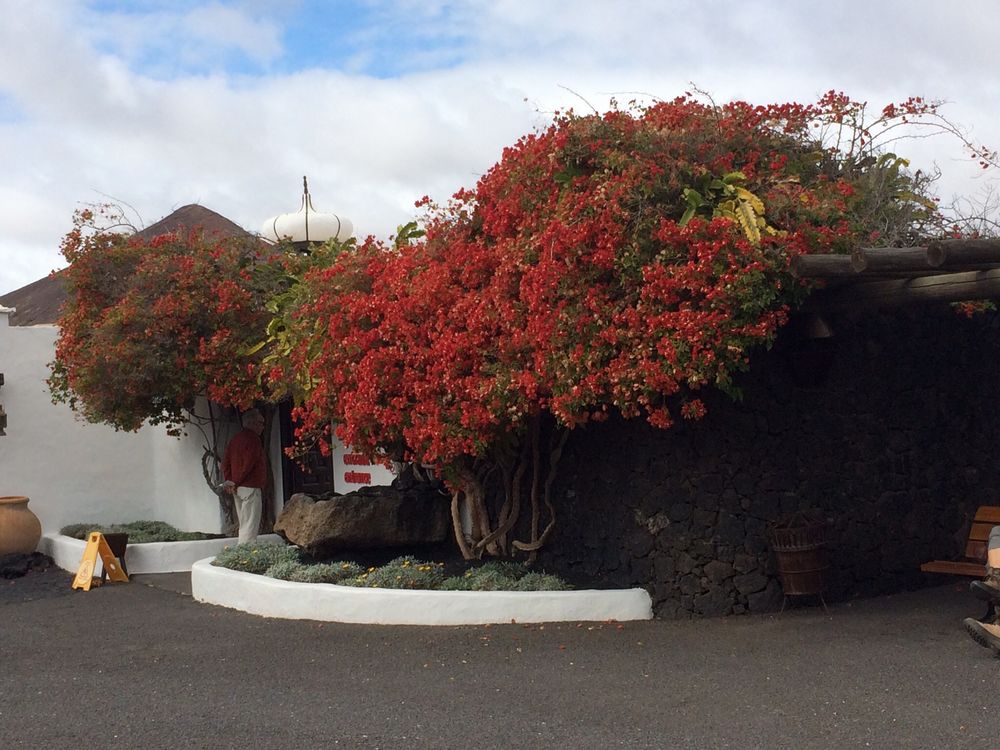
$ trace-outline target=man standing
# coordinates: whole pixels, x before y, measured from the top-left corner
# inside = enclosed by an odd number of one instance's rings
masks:
[[[263,415],[256,409],[251,409],[242,416],[244,428],[231,439],[225,451],[222,468],[225,481],[222,486],[223,491],[232,494],[239,524],[239,543],[251,542],[257,537],[262,509],[262,490],[267,479],[267,459],[260,438],[264,430],[265,422]]]

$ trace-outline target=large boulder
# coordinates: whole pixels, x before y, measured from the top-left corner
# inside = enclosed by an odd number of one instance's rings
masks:
[[[451,523],[448,499],[437,490],[426,485],[403,488],[391,487],[365,487],[347,494],[320,500],[301,493],[292,496],[280,512],[273,530],[289,541],[314,554],[330,554],[338,552],[412,546],[439,543],[446,539]]]

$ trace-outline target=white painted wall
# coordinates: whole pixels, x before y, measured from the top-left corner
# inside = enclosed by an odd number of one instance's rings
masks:
[[[461,625],[511,623],[650,620],[653,616],[650,594],[641,588],[627,589],[517,592],[511,591],[462,591],[454,592],[373,588],[291,582],[214,566],[210,557],[193,563],[191,580],[193,599],[267,617],[391,625]]]
[[[135,433],[117,432],[105,425],[91,425],[77,419],[67,405],[52,405],[45,379],[48,375],[47,363],[53,360],[57,326],[9,326],[9,310],[0,307],[0,371],[6,376],[0,397],[8,416],[7,436],[0,436],[0,495],[25,495],[31,498],[29,507],[40,519],[45,532],[56,531],[66,524],[78,522],[112,523],[139,520],[162,520],[181,529],[216,533],[222,530],[218,502],[203,479],[200,462],[203,439],[196,430],[180,440],[167,435],[162,427],[144,427]],[[278,457],[275,441],[270,455]]]
[[[221,522],[218,498],[209,488],[203,476],[201,465],[203,438],[197,430],[188,430],[188,434],[180,438],[168,437],[163,427],[153,427],[145,426],[139,433],[154,432],[152,457],[153,465],[150,489],[157,519],[166,521],[180,529],[217,532],[221,530]],[[223,439],[220,452],[226,444]]]

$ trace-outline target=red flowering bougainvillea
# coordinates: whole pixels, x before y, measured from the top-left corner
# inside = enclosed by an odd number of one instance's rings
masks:
[[[287,347],[268,373],[278,383],[295,376],[303,383],[300,434],[322,434],[333,421],[342,440],[373,457],[437,465],[452,488],[456,534],[465,556],[509,552],[507,536],[517,522],[522,484],[531,489],[531,538],[512,546],[534,553],[552,530],[551,481],[567,431],[615,411],[627,417],[643,416],[656,427],[669,427],[677,415],[698,420],[706,413],[698,392],[707,385],[734,392],[733,373],[746,367],[752,347],[770,342],[804,288],[789,275],[790,260],[803,252],[849,252],[862,244],[906,244],[941,221],[923,178],[908,173],[905,160],[878,150],[877,137],[903,118],[937,117],[935,107],[915,100],[884,111],[871,127],[863,123],[864,106],[832,92],[815,105],[708,104],[688,98],[593,116],[559,115],[548,129],[519,139],[473,189],[460,191],[443,207],[426,200],[424,230],[388,245],[373,239],[304,276],[297,301],[287,313]],[[489,508],[483,478],[497,469],[506,489],[500,508]],[[461,532],[460,503],[468,505],[473,532]],[[539,523],[543,501],[550,517],[544,531]]]
[[[68,299],[59,319],[60,330],[49,383],[54,402],[66,402],[86,420],[134,431],[144,423],[163,424],[171,435],[179,435],[188,425],[198,428],[204,438],[201,468],[206,481],[216,495],[228,524],[236,523],[232,495],[218,491],[221,462],[216,404],[244,409],[263,397],[251,345],[260,340],[269,315],[264,307],[280,279],[275,260],[254,238],[210,237],[198,231],[165,234],[152,238],[109,231],[107,207],[77,212],[73,230],[64,238],[62,250],[70,266],[60,274],[68,289]]]
[[[301,441],[326,440],[334,423],[342,440],[369,457],[438,468],[451,490],[456,537],[465,557],[523,551],[533,556],[555,528],[551,486],[568,431],[615,413],[666,428],[678,418],[703,419],[702,389],[712,387],[732,393],[754,347],[768,344],[807,289],[788,272],[792,259],[804,252],[848,253],[872,245],[907,246],[946,232],[925,173],[909,172],[907,160],[885,150],[902,126],[916,123],[963,136],[937,113],[937,104],[915,98],[868,115],[867,106],[832,91],[814,105],[718,105],[689,97],[595,115],[558,114],[550,127],[519,139],[477,184],[440,206],[425,198],[423,226],[405,226],[391,244],[370,238],[359,244],[330,245],[307,256],[287,252],[261,259],[259,246],[194,234],[146,240],[84,230],[92,216],[83,215],[64,243],[71,289],[51,380],[54,397],[72,403],[86,418],[133,430],[148,419],[178,430],[196,396],[204,394],[221,403],[243,406],[259,398],[294,397]],[[518,527],[523,495],[530,499],[531,519]],[[995,155],[981,148],[972,151],[983,164],[995,163]],[[504,489],[496,498],[485,489],[496,484]]]
[[[145,422],[164,425],[174,435],[187,423],[196,397],[207,395],[218,403],[246,408],[261,397],[255,366],[244,353],[259,338],[268,317],[263,305],[273,290],[260,287],[254,268],[262,262],[259,245],[252,238],[208,237],[197,231],[146,238],[93,229],[93,211],[78,211],[74,229],[64,239],[62,251],[70,265],[62,274],[70,294],[59,320],[60,330],[49,384],[54,400],[67,402],[88,421],[105,423],[122,430],[136,430]]]

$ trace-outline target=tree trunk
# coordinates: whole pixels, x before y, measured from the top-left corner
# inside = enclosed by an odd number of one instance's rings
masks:
[[[533,563],[536,558],[538,550],[542,548],[554,531],[556,520],[556,514],[554,505],[551,499],[551,488],[555,478],[561,455],[569,434],[568,430],[554,430],[550,436],[550,450],[547,473],[542,497],[549,515],[549,521],[544,531],[538,536],[536,525],[532,530],[532,536],[529,542],[514,541],[512,546],[516,549],[529,552],[529,563]]]
[[[469,560],[476,559],[476,555],[470,547],[466,538],[461,518],[460,506],[461,490],[452,491],[451,509],[451,513],[455,538],[464,560]]]
[[[550,450],[547,459],[547,473],[542,481],[541,418],[536,416],[529,428],[529,435],[522,444],[516,464],[503,468],[504,501],[493,526],[486,500],[484,479],[489,473],[477,472],[468,466],[453,466],[454,485],[451,501],[452,524],[457,544],[464,558],[468,560],[481,558],[484,552],[491,555],[508,555],[507,535],[514,529],[519,517],[525,473],[531,468],[530,493],[532,510],[529,528],[530,536],[528,542],[512,541],[513,549],[529,553],[528,563],[533,562],[537,554],[550,537],[555,527],[556,513],[551,492],[562,451],[568,436],[568,431],[553,427],[549,435]],[[548,521],[544,529],[540,531],[543,504],[547,512]],[[462,502],[468,511],[469,525],[465,527],[462,517]]]

